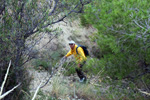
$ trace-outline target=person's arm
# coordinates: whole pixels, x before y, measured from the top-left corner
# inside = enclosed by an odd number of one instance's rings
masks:
[[[66,57],[70,56],[71,55],[72,55],[71,49],[65,56]]]

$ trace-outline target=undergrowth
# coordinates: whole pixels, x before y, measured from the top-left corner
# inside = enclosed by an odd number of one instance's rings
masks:
[[[63,72],[65,76],[70,76],[71,74],[75,74],[76,73],[75,68],[78,66],[74,63],[76,62],[65,62],[63,65],[63,69],[64,67],[66,71],[64,72]]]
[[[50,62],[44,60],[38,59],[37,58],[34,62],[34,68],[38,70],[43,70],[41,69],[45,70],[48,70],[49,66],[50,66]]]

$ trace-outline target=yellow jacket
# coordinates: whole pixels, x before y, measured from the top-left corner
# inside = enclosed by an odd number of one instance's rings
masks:
[[[75,45],[75,47],[69,51],[66,55],[66,57],[67,57],[73,54],[77,62],[77,63],[81,63],[87,59],[82,48],[80,47],[78,47],[77,51],[78,49],[78,55],[76,51],[77,45]]]

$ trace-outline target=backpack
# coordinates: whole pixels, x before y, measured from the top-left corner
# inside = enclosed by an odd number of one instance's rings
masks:
[[[82,45],[78,45],[76,49],[77,54],[78,54],[78,50],[77,52],[78,47],[81,47],[83,50],[86,57],[89,56],[89,51],[88,53],[87,47],[86,47]]]

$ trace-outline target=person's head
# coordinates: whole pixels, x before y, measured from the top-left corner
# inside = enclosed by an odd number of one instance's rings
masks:
[[[69,45],[72,50],[75,46],[75,42],[71,40],[70,42],[69,40]]]

